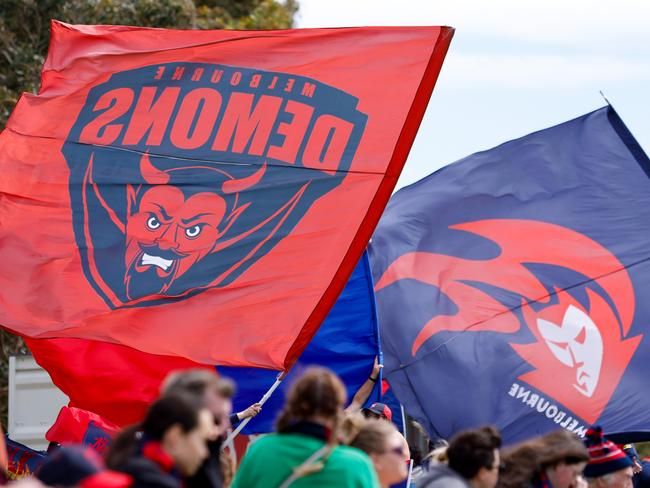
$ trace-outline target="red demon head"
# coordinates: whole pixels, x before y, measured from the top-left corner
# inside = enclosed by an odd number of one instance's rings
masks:
[[[153,167],[146,152],[140,160],[140,171],[146,186],[128,187],[128,197],[125,258],[126,272],[124,277],[128,298],[134,299],[166,291],[174,281],[183,275],[196,263],[209,254],[223,248],[219,240],[239,217],[247,206],[237,206],[237,194],[257,184],[264,174],[267,165],[262,165],[256,172],[245,178],[235,180],[222,170],[206,166],[189,166],[163,171]],[[200,185],[187,183],[201,181]]]
[[[486,220],[455,225],[450,228],[477,234],[498,244],[502,251],[494,259],[474,260],[433,253],[417,252],[405,254],[394,261],[377,282],[377,291],[401,279],[415,279],[435,286],[455,303],[459,310],[452,315],[436,315],[423,327],[413,343],[413,356],[427,339],[442,331],[492,331],[504,333],[516,333],[521,327],[519,312],[537,341],[530,344],[509,343],[516,353],[536,369],[519,378],[564,404],[588,422],[595,422],[613,394],[642,337],[628,337],[634,314],[635,299],[632,284],[624,266],[604,247],[582,234],[557,225],[535,221],[513,220]],[[587,281],[577,284],[585,288],[588,304],[581,304],[565,291],[546,286],[530,271],[530,266],[539,264],[561,267],[580,273]],[[472,283],[485,283],[517,294],[521,301],[506,305]]]
[[[158,156],[153,165],[148,153],[137,157],[137,171],[133,171],[125,161],[121,162],[129,179],[127,184],[121,183],[110,166],[95,170],[94,155],[90,156],[82,181],[81,205],[98,220],[103,219],[102,226],[85,217],[83,224],[83,233],[87,241],[94,244],[87,249],[89,273],[112,305],[138,305],[169,298],[180,298],[223,283],[240,272],[272,243],[277,242],[281,229],[301,202],[312,180],[286,182],[279,191],[269,195],[262,180],[274,182],[283,177],[281,169],[256,164],[193,162]],[[109,286],[104,277],[121,286]]]

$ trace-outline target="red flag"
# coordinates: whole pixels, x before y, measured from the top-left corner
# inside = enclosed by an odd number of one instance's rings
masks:
[[[101,454],[105,453],[110,443],[110,441],[120,429],[120,427],[96,414],[77,408],[64,406],[60,411],[58,416],[54,424],[46,433],[46,439],[51,442],[56,442],[60,444],[82,444],[91,448]]]
[[[125,346],[97,341],[91,341],[79,339],[62,339],[36,340],[27,338],[26,342],[38,363],[50,374],[54,383],[70,397],[69,407],[84,409],[99,415],[111,423],[123,426],[141,421],[150,403],[158,397],[161,383],[170,372],[190,368],[203,367],[214,371],[214,367],[197,364],[183,358],[148,354]],[[50,440],[62,441],[56,434]],[[72,429],[79,437],[84,435],[77,430]]]
[[[114,26],[72,26],[55,22],[39,95],[23,95],[0,138],[0,252],[4,258],[0,280],[0,324],[31,337],[77,337],[122,343],[150,353],[176,355],[211,364],[244,365],[282,369],[291,365],[318,328],[355,266],[395,185],[415,135],[452,36],[451,28],[429,27],[321,29],[274,31],[183,31]]]

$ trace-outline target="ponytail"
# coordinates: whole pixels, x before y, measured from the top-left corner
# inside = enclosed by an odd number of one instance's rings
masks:
[[[126,462],[126,460],[135,455],[140,435],[142,428],[142,424],[135,424],[124,429],[114,438],[107,453],[105,458],[106,466],[110,469],[115,469]]]

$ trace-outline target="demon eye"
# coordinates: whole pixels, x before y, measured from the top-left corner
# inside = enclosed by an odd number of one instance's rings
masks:
[[[193,238],[197,237],[200,233],[202,229],[203,225],[202,224],[198,224],[191,227],[189,227],[185,229],[185,233],[188,238]]]
[[[584,344],[586,339],[586,328],[582,328],[579,333],[574,340],[578,343],[580,344]]]
[[[146,221],[147,228],[151,230],[155,230],[159,228],[161,224],[161,223],[156,216],[152,216]]]

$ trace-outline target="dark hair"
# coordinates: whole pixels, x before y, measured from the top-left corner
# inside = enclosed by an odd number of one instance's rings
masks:
[[[207,369],[198,369],[198,368],[171,373],[165,380],[162,386],[162,390],[163,394],[191,394],[203,398],[208,389],[214,389],[220,397],[228,399],[233,397],[235,392],[235,385],[230,379],[219,377],[215,371],[211,371]]]
[[[314,367],[308,369],[305,373],[291,388],[288,394],[286,402],[276,422],[276,429],[280,432],[284,432],[294,421],[307,420],[313,417],[318,416],[337,421],[345,403],[347,395],[344,385],[338,377],[328,369]]]
[[[577,435],[563,429],[551,432],[551,433],[525,441],[510,448],[503,453],[504,468],[500,474],[498,484],[498,488],[524,488],[529,486],[532,480],[538,476],[544,470],[562,463],[569,464],[577,464],[589,460],[587,449]]]
[[[491,426],[487,426],[478,429],[474,429],[461,432],[451,439],[447,452],[447,456],[449,461],[449,467],[468,480],[474,478],[481,468],[492,469],[495,460],[494,451],[501,446],[501,437],[497,429]]]
[[[142,423],[128,427],[119,433],[112,443],[106,456],[106,465],[112,469],[116,469],[136,453],[140,431],[142,436],[152,441],[161,441],[167,431],[173,426],[178,425],[184,433],[188,433],[198,426],[199,411],[203,408],[201,401],[193,395],[169,394],[161,397],[150,406]]]

